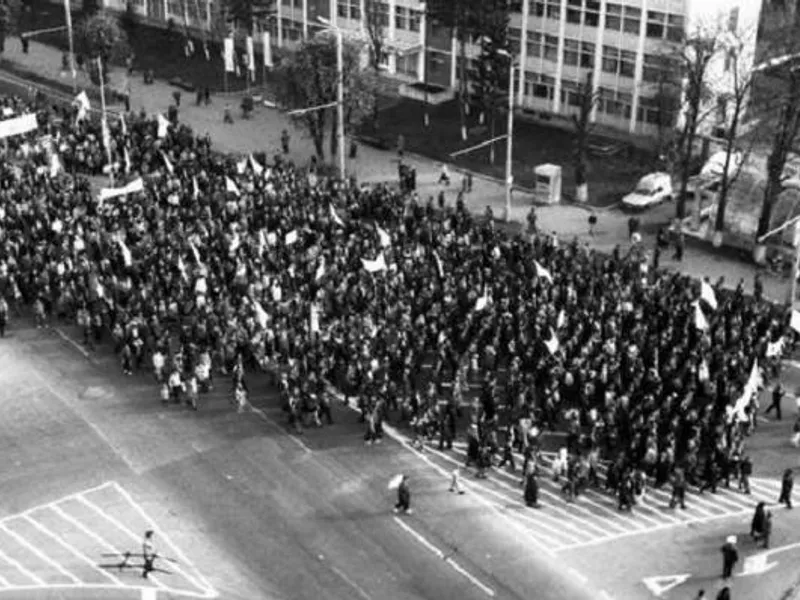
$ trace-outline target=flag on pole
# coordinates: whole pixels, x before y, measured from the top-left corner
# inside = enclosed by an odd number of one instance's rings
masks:
[[[194,260],[197,265],[201,265],[202,261],[198,250],[194,243],[190,241],[189,244]]]
[[[705,358],[701,362],[698,371],[698,378],[700,382],[704,382],[708,381],[710,377],[709,368],[708,364]]]
[[[132,257],[131,252],[123,240],[121,238],[117,240],[119,245],[125,267],[132,267]]]
[[[560,329],[564,327],[566,323],[566,317],[564,309],[561,309],[558,314],[557,319],[557,329]]]
[[[144,183],[142,178],[140,177],[124,186],[119,188],[104,188],[100,190],[99,199],[100,202],[110,199],[134,193],[139,193],[144,191]]]
[[[268,315],[261,305],[258,301],[253,299],[252,301],[254,307],[256,320],[262,329],[266,328],[268,321]]]
[[[560,347],[560,344],[554,332],[551,328],[551,335],[550,339],[544,342],[546,347],[551,355],[555,355],[558,351]]]
[[[193,199],[196,200],[198,199],[200,194],[199,189],[199,188],[196,176],[192,176],[193,194]]]
[[[255,160],[251,153],[249,156],[249,161],[254,174],[261,176],[265,168]]]
[[[269,31],[263,31],[262,34],[262,42],[263,54],[264,66],[268,68],[272,68],[273,64],[271,44],[271,37]]]
[[[440,278],[444,278],[444,272],[442,262],[437,252],[433,250],[433,254],[434,258],[437,268],[438,274]]]
[[[225,69],[226,72],[235,72],[234,49],[234,41],[232,37],[226,37],[224,40],[223,57]]]
[[[800,333],[800,311],[793,310],[791,315],[790,326],[795,332]]]
[[[391,479],[388,483],[387,488],[389,490],[397,490],[400,486],[402,482],[404,477],[402,474],[398,474]]]
[[[714,290],[711,286],[707,281],[703,280],[701,283],[701,299],[705,302],[714,310],[718,309],[718,304]]]
[[[373,260],[361,259],[363,265],[366,270],[371,273],[383,271],[387,269],[387,265],[383,253],[381,253],[377,259]]]
[[[62,167],[59,156],[57,152],[53,151],[50,156],[50,177],[54,179],[62,169]]]
[[[157,133],[157,137],[160,139],[166,137],[170,123],[163,115],[159,114],[157,117],[158,128]]]
[[[85,91],[82,91],[78,94],[77,94],[73,102],[74,105],[77,105],[78,109],[76,120],[80,121],[87,117],[88,112],[91,108],[91,105],[88,96]]]
[[[243,175],[246,171],[248,163],[247,157],[237,162],[236,165],[237,172],[239,175]]]
[[[232,193],[238,196],[239,194],[239,190],[234,181],[227,176],[225,176],[226,192]]]
[[[335,224],[341,227],[344,227],[344,223],[340,217],[339,217],[334,208],[332,204],[329,203],[329,210],[331,219],[333,220]]]
[[[752,400],[754,395],[758,392],[758,389],[761,384],[761,380],[760,371],[757,359],[755,359],[748,380],[746,383],[742,394],[734,406],[734,411],[740,420],[746,420],[747,416],[745,410]]]
[[[247,62],[249,73],[250,73],[251,81],[255,81],[255,69],[256,65],[254,49],[254,41],[252,36],[247,36],[246,41]]]
[[[166,168],[169,174],[172,175],[174,174],[174,168],[171,162],[168,157],[164,151],[160,151]]]
[[[129,153],[127,147],[126,147],[124,148],[123,149],[123,156],[125,168],[125,172],[127,175],[130,171],[131,167],[131,163]]]
[[[299,238],[298,236],[298,232],[294,230],[286,234],[285,239],[285,245],[289,246],[292,245],[297,242]]]
[[[325,258],[326,257],[322,256],[316,271],[315,277],[315,281],[318,281],[324,277],[326,271],[325,264]]]
[[[695,327],[701,331],[705,331],[708,329],[709,325],[704,315],[700,306],[699,302],[694,302],[695,314]]]
[[[124,114],[120,114],[120,120],[121,128],[123,136],[127,136],[128,134],[126,120]]]
[[[783,353],[786,340],[783,335],[780,339],[775,342],[768,342],[766,353],[766,357],[770,358],[775,357],[780,357]]]
[[[537,261],[534,261],[535,268],[537,277],[546,279],[550,283],[554,282],[551,273]]]
[[[178,261],[177,266],[182,278],[186,282],[188,282],[188,275],[186,266],[183,260],[182,256],[178,255]]]
[[[104,116],[101,121],[101,128],[102,138],[103,144],[106,150],[110,150],[111,146],[111,139],[108,125],[107,120]]]
[[[389,234],[379,226],[376,223],[376,229],[379,239],[381,247],[385,248],[391,246],[391,238]]]
[[[312,333],[320,333],[319,311],[318,307],[313,303],[310,308],[310,328]]]

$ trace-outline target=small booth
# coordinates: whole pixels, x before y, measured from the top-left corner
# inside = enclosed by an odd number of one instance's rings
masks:
[[[561,201],[562,187],[562,170],[561,166],[553,164],[542,164],[535,167],[534,170],[536,185],[535,184],[534,198],[536,203],[547,204],[556,204]]]

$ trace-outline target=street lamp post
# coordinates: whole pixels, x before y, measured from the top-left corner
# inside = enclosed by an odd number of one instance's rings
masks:
[[[505,184],[505,200],[503,220],[507,222],[511,220],[511,211],[513,184],[513,138],[514,116],[514,61],[511,53],[502,49],[497,52],[508,58],[509,64],[508,97],[506,143]]]
[[[322,17],[318,17],[319,21],[336,34],[337,84],[337,129],[338,153],[340,177],[343,182],[346,178],[345,141],[344,114],[344,75],[343,52],[343,34],[341,28],[332,24],[330,21]]]
[[[68,33],[69,55],[69,66],[71,74],[72,84],[72,89],[73,93],[76,93],[77,87],[74,48],[74,39],[72,23],[70,0],[64,0],[65,16]]]

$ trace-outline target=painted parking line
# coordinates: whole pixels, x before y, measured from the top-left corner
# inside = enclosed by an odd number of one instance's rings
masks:
[[[0,520],[0,597],[7,592],[42,589],[101,589],[134,590],[149,598],[159,590],[174,596],[207,599],[219,597],[217,592],[162,529],[158,527],[128,491],[116,482],[107,483],[54,500]],[[163,556],[174,556],[174,562],[156,561],[156,566],[166,571],[141,578],[142,560],[137,555],[141,547],[142,532],[146,529],[157,531],[160,551],[164,552]],[[125,553],[133,554],[125,565]]]

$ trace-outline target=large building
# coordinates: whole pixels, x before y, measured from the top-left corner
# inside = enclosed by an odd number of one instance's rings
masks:
[[[663,83],[679,77],[678,61],[672,60],[682,40],[700,27],[718,32],[728,29],[744,42],[744,55],[753,57],[762,3],[756,0],[523,0],[520,11],[511,14],[509,34],[518,64],[515,97],[518,107],[546,115],[567,117],[576,109],[578,84],[590,77],[599,99],[591,117],[595,122],[634,134],[653,135],[664,121]],[[403,82],[425,81],[452,89],[458,85],[460,50],[452,33],[426,21],[425,5],[416,0],[390,0],[376,4],[385,39],[386,54],[381,58],[387,75]],[[365,13],[375,0],[276,0],[277,17],[269,21],[274,44],[287,47],[320,29],[320,16],[354,36],[367,38]],[[146,17],[206,27],[215,9],[208,0],[132,0],[136,10]],[[709,78],[714,84],[722,97],[731,61],[721,56],[709,66]],[[470,43],[464,53],[470,70],[479,51]],[[123,9],[125,0],[103,0],[108,8]],[[717,117],[724,121],[724,106]]]

